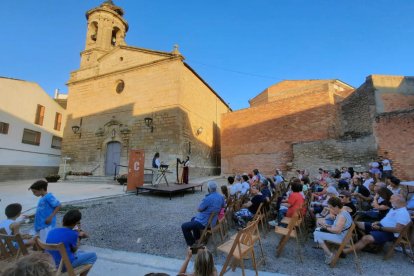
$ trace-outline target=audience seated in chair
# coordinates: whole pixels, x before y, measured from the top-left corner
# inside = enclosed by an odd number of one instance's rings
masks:
[[[80,229],[80,223],[82,216],[79,210],[74,209],[68,211],[63,218],[63,227],[59,228],[52,229],[49,233],[46,240],[46,244],[56,244],[63,243],[66,249],[66,251],[73,268],[88,264],[92,265],[97,261],[97,256],[95,252],[90,252],[78,251],[79,240],[82,238],[87,238],[88,236],[85,232]],[[59,252],[54,250],[48,252],[51,254],[55,261],[57,267],[60,263],[62,257]],[[81,276],[87,275],[88,271],[87,271],[83,273],[82,272]]]
[[[270,202],[271,194],[271,192],[269,188],[269,183],[267,179],[263,178],[260,181],[260,191],[265,198],[266,198],[266,202]]]
[[[186,273],[189,261],[191,260],[193,253],[191,248],[189,247],[187,251],[187,255],[185,260],[178,274],[178,275],[183,276],[217,276],[218,274],[214,264],[214,261],[212,253],[208,251],[208,249],[204,247],[196,248],[197,252],[194,262],[194,273]]]
[[[379,183],[375,184],[375,188],[374,188],[376,192],[372,202],[371,205],[374,208],[368,211],[364,211],[358,212],[360,222],[361,221],[380,220],[385,217],[388,212],[392,207],[390,200],[393,193],[387,188],[383,187],[379,189],[377,189],[376,185],[381,183],[382,182],[377,182]]]
[[[251,193],[252,197],[250,201],[242,205],[242,209],[238,211],[234,214],[234,218],[237,224],[241,227],[245,227],[247,224],[247,222],[251,220],[254,216],[261,203],[265,203],[266,199],[255,186],[251,186]]]
[[[358,201],[359,207],[360,209],[364,210],[368,210],[371,208],[370,204],[373,198],[369,189],[366,188],[362,183],[362,179],[358,177],[354,177],[352,180],[352,187],[353,185],[352,196]]]
[[[29,255],[25,256],[17,261],[16,263],[12,264],[7,268],[5,269],[1,275],[6,276],[56,276],[56,268],[52,256],[46,253],[34,252]]]
[[[302,187],[303,187],[300,180],[296,178],[292,181],[291,186],[291,191],[289,194],[288,198],[284,200],[282,200],[280,209],[279,209],[277,218],[277,222],[275,221],[271,221],[268,223],[272,226],[274,226],[279,225],[279,224],[285,216],[288,217],[292,217],[295,213],[298,208],[302,208],[303,205],[305,200],[303,194],[301,193],[302,191]]]
[[[18,203],[12,203],[14,204],[9,204],[5,209],[5,214],[7,218],[7,219],[0,221],[0,229],[4,228],[7,234],[8,235],[12,235],[21,234],[22,239],[25,245],[29,246],[34,244],[34,240],[32,236],[27,234],[22,234],[20,232],[20,227],[24,220],[20,219],[22,209],[22,205]]]
[[[391,190],[393,194],[401,194],[405,199],[407,194],[406,191],[407,190],[402,189],[400,184],[401,180],[394,176],[390,176],[386,178],[386,184],[388,185],[388,189],[390,189]]]
[[[241,191],[241,195],[245,195],[249,193],[250,189],[249,178],[247,175],[242,175],[242,182]]]
[[[236,198],[240,195],[242,189],[242,185],[240,182],[240,181],[235,182],[235,178],[233,176],[229,176],[227,179],[229,185],[228,189],[230,193],[230,196],[232,196]]]
[[[350,213],[351,217],[354,217],[356,215],[357,211],[357,209],[351,200],[352,196],[352,194],[348,191],[344,190],[340,192],[339,198],[340,198],[343,205],[344,210],[348,211]]]
[[[357,251],[362,249],[368,245],[374,243],[379,245],[383,245],[387,242],[392,241],[398,237],[399,233],[411,220],[409,212],[407,211],[405,199],[400,195],[393,195],[390,200],[393,207],[382,220],[373,223],[363,222],[357,222],[357,227],[365,231],[366,235],[363,236],[361,240],[356,243],[354,247]],[[344,250],[344,253],[348,253],[352,251],[352,248]]]
[[[333,197],[328,200],[328,206],[332,214],[336,216],[332,226],[322,222],[317,226],[320,226],[314,232],[314,240],[321,246],[325,253],[325,263],[330,264],[334,256],[325,243],[325,241],[331,241],[337,243],[341,243],[345,237],[347,233],[347,231],[351,226],[353,222],[352,218],[349,213],[343,209],[343,205],[340,199],[336,197]]]
[[[195,243],[200,239],[201,231],[207,226],[210,215],[214,212],[214,213],[219,214],[220,210],[225,207],[225,202],[223,196],[217,192],[217,184],[213,181],[209,181],[207,187],[208,185],[208,193],[199,205],[198,210],[199,213],[188,222],[182,224],[181,228],[185,239],[188,246],[191,246]],[[217,221],[217,216],[215,216],[212,221],[210,226],[214,227]]]

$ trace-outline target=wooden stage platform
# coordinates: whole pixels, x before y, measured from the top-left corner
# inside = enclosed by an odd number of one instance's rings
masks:
[[[194,194],[195,188],[199,187],[202,191],[203,184],[194,184],[188,183],[190,184],[169,184],[168,186],[165,184],[152,185],[150,184],[144,184],[144,186],[138,187],[137,188],[136,195],[139,195],[140,193],[151,192],[165,193],[169,194],[170,200],[171,200],[173,194],[181,192],[184,197],[184,192],[185,190],[189,190],[191,189]]]

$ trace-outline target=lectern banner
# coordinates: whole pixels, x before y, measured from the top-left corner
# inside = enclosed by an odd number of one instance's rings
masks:
[[[144,182],[144,172],[145,154],[144,150],[139,150],[132,149],[130,152],[129,159],[128,174],[127,191],[136,191],[137,186],[138,187],[143,186]]]

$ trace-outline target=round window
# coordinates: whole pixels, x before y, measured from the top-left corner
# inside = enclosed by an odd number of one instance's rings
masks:
[[[116,87],[116,92],[119,94],[123,92],[125,85],[123,80],[119,80],[118,82],[117,80]]]

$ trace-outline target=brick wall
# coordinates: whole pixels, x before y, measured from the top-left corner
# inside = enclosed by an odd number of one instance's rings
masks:
[[[404,111],[394,112],[379,115],[375,118],[374,127],[374,132],[378,145],[378,154],[384,156],[386,155],[392,162],[394,173],[397,177],[406,180],[414,180],[414,154],[413,156],[414,148],[414,109]]]
[[[375,90],[372,84],[372,80],[368,77],[365,83],[361,86],[341,103],[341,128],[342,126],[341,134],[345,136],[358,137],[367,135],[372,133],[372,125],[374,118],[376,110],[375,95]]]
[[[383,106],[384,112],[389,112],[401,110],[414,108],[414,95],[401,94],[393,93],[388,93],[386,94],[382,94],[380,95]]]
[[[312,175],[316,174],[319,168],[331,170],[345,166],[348,167],[353,167],[355,171],[360,171],[367,170],[368,163],[377,158],[377,151],[375,139],[373,135],[366,136],[355,139],[338,140],[330,139],[322,141],[318,141],[293,144],[293,152],[294,156],[293,165],[293,169],[309,169]]]
[[[318,91],[314,90],[297,97],[282,100],[247,109],[240,110],[232,113],[224,114],[222,118],[222,174],[227,174],[247,172],[257,168],[267,174],[273,173],[275,168],[286,169],[286,163],[291,162],[293,158],[292,144],[301,141],[308,141],[328,139],[336,136],[337,106],[332,103],[328,86],[320,86]]]

